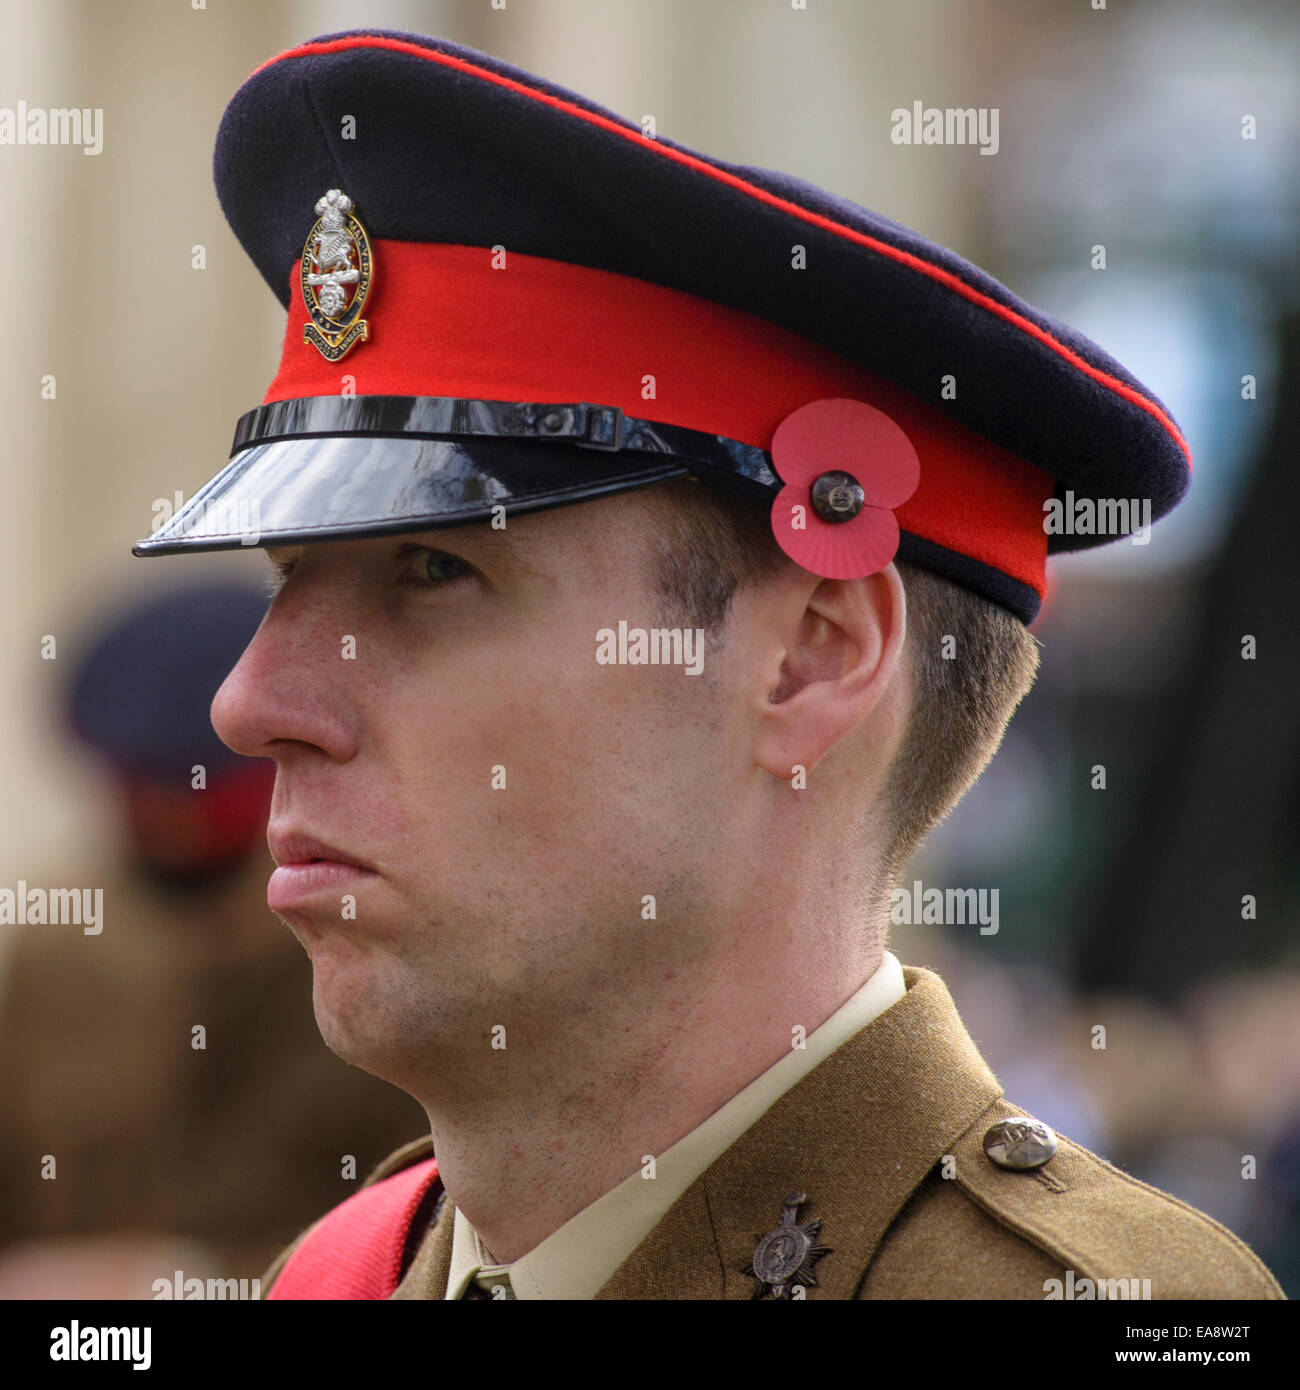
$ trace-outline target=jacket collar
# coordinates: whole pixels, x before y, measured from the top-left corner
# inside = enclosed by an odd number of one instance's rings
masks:
[[[823,1220],[818,1240],[832,1250],[816,1264],[814,1297],[851,1300],[888,1227],[926,1174],[1003,1091],[966,1030],[943,980],[928,969],[904,966],[907,995],[865,1027],[787,1093],[684,1193],[595,1297],[602,1299],[748,1299],[754,1294],[755,1278],[744,1273],[760,1237],[777,1226],[786,1195],[796,1191],[808,1194],[798,1218]]]

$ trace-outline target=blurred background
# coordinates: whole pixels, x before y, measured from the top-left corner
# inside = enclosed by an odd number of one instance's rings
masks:
[[[103,108],[103,148],[0,145],[6,311],[0,354],[7,431],[5,597],[0,613],[0,885],[106,885],[107,932],[0,925],[0,1296],[149,1296],[158,1270],[245,1277],[426,1122],[414,1101],[332,1058],[313,1029],[309,962],[265,907],[264,784],[212,748],[202,711],[256,624],[264,564],[246,553],[139,561],[128,553],[178,491],[187,497],[225,461],[236,417],[260,401],[278,363],[284,315],[227,228],[211,185],[211,151],[223,106],[255,65],[303,39],[364,24],[443,35],[524,67],[713,156],[794,173],[941,240],[1103,345],[1163,399],[1190,439],[1197,469],[1189,497],[1150,539],[1052,561],[1040,676],[991,768],[918,857],[908,881],[999,890],[999,928],[895,926],[891,947],[904,962],[938,968],[1011,1100],[1128,1170],[1207,1211],[1252,1244],[1293,1297],[1300,1291],[1300,561],[1290,527],[1300,508],[1300,15],[1293,3],[1087,0],[505,0],[212,0],[3,0],[0,106]],[[914,104],[998,108],[999,148],[893,145],[891,111]],[[199,762],[213,775],[202,815],[176,790]],[[182,615],[196,604],[230,613],[220,643]],[[121,654],[141,631],[155,636],[125,685]],[[61,1161],[56,1183],[41,1179],[44,1154]],[[191,1024],[208,1025],[206,1050],[192,1049]]]

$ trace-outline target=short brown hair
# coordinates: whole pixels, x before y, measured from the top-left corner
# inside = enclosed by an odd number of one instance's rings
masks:
[[[913,674],[915,697],[905,736],[889,773],[883,797],[887,840],[883,847],[878,879],[892,883],[931,828],[949,814],[997,750],[1012,714],[1032,685],[1038,668],[1039,645],[1015,614],[930,571],[901,560],[896,562],[907,593],[907,654]],[[771,535],[768,503],[724,494],[692,481],[676,481],[646,489],[660,512],[651,553],[650,582],[669,615],[668,623],[715,630],[724,623],[737,590],[790,563]]]

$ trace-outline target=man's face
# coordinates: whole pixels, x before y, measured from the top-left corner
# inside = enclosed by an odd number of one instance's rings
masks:
[[[608,665],[596,661],[599,629],[660,627],[664,621],[644,583],[647,503],[635,493],[511,520],[504,532],[484,526],[271,551],[273,561],[290,569],[267,617],[213,702],[213,724],[229,747],[276,760],[277,773],[269,827],[273,850],[288,835],[310,836],[374,871],[336,878],[313,892],[272,884],[272,903],[313,959],[315,1011],[324,1039],[339,1055],[419,1094],[421,1069],[458,1052],[481,1055],[494,1025],[505,1025],[511,1051],[553,1025],[556,1009],[592,1017],[595,1047],[604,1000],[646,998],[710,949],[709,920],[733,870],[718,817],[753,771],[743,757],[744,703],[725,667],[726,652],[706,651],[703,674],[689,676],[680,665]]]

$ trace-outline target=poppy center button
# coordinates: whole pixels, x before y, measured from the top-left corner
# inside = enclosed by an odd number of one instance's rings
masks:
[[[1027,1116],[1000,1122],[991,1127],[984,1136],[983,1144],[984,1152],[996,1166],[1014,1170],[1028,1170],[1040,1167],[1049,1161],[1058,1149],[1058,1139],[1053,1130],[1041,1122]]]
[[[811,499],[814,510],[821,519],[830,522],[841,522],[851,520],[860,513],[865,501],[865,493],[857,479],[847,472],[839,471],[830,471],[817,478],[811,490]]]

